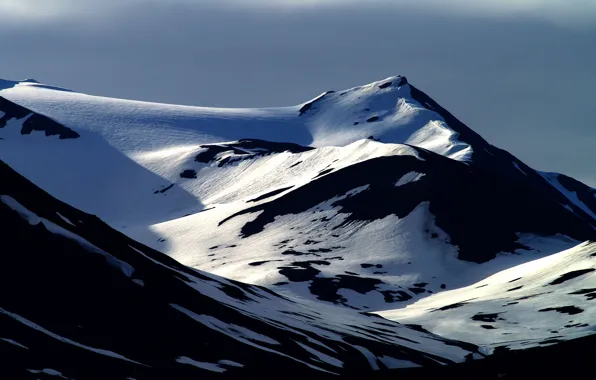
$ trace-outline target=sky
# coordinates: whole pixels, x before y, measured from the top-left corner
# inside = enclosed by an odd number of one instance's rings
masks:
[[[596,0],[583,0],[226,0],[0,0],[0,79],[31,79],[96,95],[191,105],[235,107],[281,106],[299,104],[329,89],[341,90],[399,74],[407,76],[412,84],[424,91],[493,144],[507,150],[538,170],[563,172],[596,187],[596,113],[594,109],[596,82]]]

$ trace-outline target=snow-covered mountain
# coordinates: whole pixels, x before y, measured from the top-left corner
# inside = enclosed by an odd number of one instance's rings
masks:
[[[354,370],[424,366],[460,362],[470,355],[482,356],[475,345],[444,339],[375,316],[294,298],[283,297],[267,289],[232,281],[186,267],[112,229],[96,217],[82,212],[51,197],[0,161],[0,219],[2,223],[2,261],[0,280],[3,290],[0,309],[0,345],[3,355],[0,378],[20,378],[28,373],[60,374],[67,378],[83,379],[130,378],[198,378],[220,373],[260,374],[265,367],[276,374],[287,371],[303,376],[339,374]]]
[[[300,106],[271,109],[219,109],[155,104],[91,96],[32,82],[8,82],[0,93],[6,126],[0,131],[4,140],[0,158],[48,192],[74,206],[99,216],[124,233],[197,269],[307,297],[370,310],[389,309],[441,290],[470,285],[501,269],[565,249],[595,236],[596,212],[593,189],[562,176],[536,172],[506,152],[492,146],[402,77],[392,78],[340,92],[328,92]],[[52,136],[61,125],[61,135]]]
[[[459,361],[479,349],[541,347],[555,338],[561,341],[592,334],[590,302],[569,294],[596,288],[596,279],[587,271],[582,283],[570,282],[541,293],[535,287],[546,287],[572,263],[590,269],[593,246],[583,242],[596,240],[596,190],[562,174],[535,171],[507,152],[493,146],[401,76],[342,91],[330,91],[294,107],[259,109],[223,109],[169,105],[92,96],[33,81],[0,81],[0,159],[34,184],[70,206],[53,200],[52,210],[8,188],[4,204],[33,219],[41,217],[87,241],[128,267],[173,268],[153,279],[166,284],[163,291],[149,290],[146,296],[199,313],[187,300],[208,296],[210,304],[236,309],[240,323],[214,312],[206,315],[245,327],[262,338],[255,358],[261,358],[264,340],[281,343],[278,352],[308,365],[332,372],[357,356],[351,369],[362,367],[362,351],[375,358],[367,368],[400,367],[418,363],[420,351],[438,356],[440,362]],[[326,339],[324,353],[300,339],[297,349],[294,328],[304,334],[306,322],[318,335],[331,325],[340,337],[348,330],[360,340],[344,353]],[[362,311],[373,311],[396,321],[407,320],[414,330],[392,322],[377,352],[371,316]],[[405,359],[392,353],[398,341],[410,335],[436,342]],[[580,324],[564,322],[557,308],[567,306],[583,309]],[[259,327],[263,319],[262,309],[275,328],[286,329],[288,311],[295,322],[288,333]],[[60,266],[70,284],[78,283],[67,258],[46,264]],[[177,356],[233,371],[213,358],[191,357],[198,349]],[[213,289],[227,286],[242,290],[241,300],[226,298]],[[455,351],[445,351],[445,338],[473,343]],[[505,285],[512,273],[523,273],[520,288],[512,290]],[[491,323],[473,319],[487,307],[497,316]],[[213,323],[209,328],[247,340],[244,334]],[[96,215],[111,227],[94,218],[91,230],[84,228],[89,224],[82,212]],[[138,280],[147,285],[147,279],[128,275],[126,287]],[[169,284],[183,275],[190,287]],[[102,234],[120,243],[103,247]],[[176,311],[168,307],[158,318],[168,319]],[[127,357],[125,343],[111,350]],[[48,197],[30,189],[32,199]],[[297,309],[308,310],[308,316],[296,315]],[[283,343],[273,336],[289,334]],[[113,329],[124,328],[115,317]],[[124,292],[118,303],[134,295]],[[513,316],[503,320],[503,308]],[[523,296],[533,300],[515,304]],[[156,306],[150,302],[138,310]],[[161,251],[177,261],[160,256]],[[518,334],[517,340],[503,334]]]

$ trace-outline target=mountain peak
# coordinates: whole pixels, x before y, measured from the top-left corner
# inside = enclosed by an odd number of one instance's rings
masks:
[[[473,153],[472,145],[481,144],[480,151],[487,144],[483,139],[450,114],[425,94],[408,83],[406,76],[397,75],[364,85],[341,91],[329,91],[300,106],[299,113],[313,134],[312,146],[346,145],[356,140],[372,136],[382,142],[411,144],[461,161],[470,161]]]

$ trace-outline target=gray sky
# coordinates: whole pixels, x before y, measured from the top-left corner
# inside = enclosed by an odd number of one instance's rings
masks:
[[[0,0],[0,79],[34,78],[42,82],[97,95],[194,105],[239,107],[291,105],[301,103],[328,89],[344,89],[401,73],[493,144],[508,150],[536,169],[567,173],[596,187],[596,114],[593,110],[596,90],[596,0],[525,0],[521,1],[487,0],[371,0],[367,1],[311,0],[307,1],[287,0]]]

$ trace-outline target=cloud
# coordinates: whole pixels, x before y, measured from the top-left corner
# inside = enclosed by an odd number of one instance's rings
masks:
[[[180,6],[194,8],[207,7],[225,9],[240,8],[245,9],[287,11],[325,7],[339,7],[362,6],[362,1],[358,0],[101,0],[0,0],[0,15],[5,15],[7,19],[34,20],[48,20],[77,17],[90,18],[112,13],[126,7],[150,7],[154,6],[169,7]],[[468,15],[505,17],[510,16],[519,16],[543,19],[567,25],[580,23],[584,25],[596,19],[596,1],[592,0],[366,0],[366,6],[410,9],[428,12],[452,13]]]
[[[448,1],[432,0],[422,0],[418,4],[423,7],[435,7],[444,11],[449,11],[466,14],[471,14],[497,16],[520,16],[536,18],[540,18],[564,25],[572,25],[579,26],[575,23],[580,22],[584,25],[596,19],[596,2],[592,0],[452,0]]]

